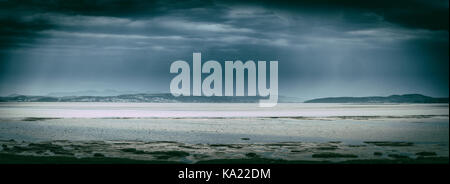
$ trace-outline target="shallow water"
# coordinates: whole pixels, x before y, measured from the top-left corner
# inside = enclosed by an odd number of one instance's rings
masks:
[[[160,117],[245,117],[319,117],[342,116],[398,116],[421,115],[444,115],[448,116],[448,104],[319,104],[297,103],[281,103],[274,107],[266,108],[258,107],[258,104],[246,103],[248,104],[236,103],[134,103],[101,103],[83,102],[77,103],[55,102],[37,102],[31,103],[20,102],[16,103],[0,103],[0,118],[46,117],[73,118],[92,118],[115,117],[127,118]]]
[[[0,139],[11,139],[33,141],[64,140],[127,140],[150,141],[174,141],[188,143],[257,143],[291,141],[315,142],[340,141],[351,143],[359,143],[365,141],[408,141],[422,143],[443,143],[448,144],[449,132],[448,104],[390,104],[386,105],[334,104],[280,104],[273,108],[260,108],[255,104],[153,104],[131,103],[0,103]],[[251,138],[244,142],[241,138]]]
[[[434,117],[432,118],[397,118],[377,120],[354,120],[350,119],[342,120],[302,120],[287,118],[240,118],[218,119],[175,119],[171,118],[157,119],[103,119],[81,118],[49,119],[33,121],[13,120],[0,120],[0,139],[11,139],[33,141],[64,140],[129,140],[152,141],[173,141],[189,143],[238,143],[247,142],[254,143],[292,141],[312,142],[341,141],[351,143],[358,143],[364,141],[408,141],[426,143],[448,143],[449,135],[448,117]],[[240,138],[251,138],[245,141]]]

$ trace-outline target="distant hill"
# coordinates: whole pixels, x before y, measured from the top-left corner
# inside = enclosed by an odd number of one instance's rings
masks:
[[[362,97],[337,97],[321,98],[305,101],[305,103],[448,103],[450,99],[446,98],[435,98],[418,94],[407,94],[403,95],[393,95],[385,97],[378,96]]]
[[[62,97],[50,96],[41,96],[19,95],[17,94],[4,97],[0,97],[0,102],[134,102],[157,103],[257,103],[259,100],[264,98],[257,96],[245,96],[241,97],[231,96],[214,96],[210,97],[202,96],[183,96],[175,97],[169,93],[161,93],[153,94],[141,93],[139,94],[128,94],[109,96],[66,96]],[[377,96],[365,97],[337,97],[321,98],[305,101],[305,103],[448,103],[448,98],[435,98],[417,94],[406,94],[404,95],[394,95],[386,97]],[[278,103],[289,103],[302,102],[298,98],[282,96],[279,97]]]
[[[120,91],[109,89],[105,89],[107,90],[96,91],[98,90],[87,90],[83,91],[65,92],[56,92],[50,93],[47,95],[44,96],[56,97],[75,96],[117,96],[123,94],[137,94],[140,92],[132,91]]]
[[[48,96],[37,96],[19,95],[15,95],[4,97],[0,97],[0,102],[135,102],[158,103],[175,103],[179,102],[190,103],[257,103],[261,99],[265,99],[258,96],[245,96],[241,97],[231,96],[214,96],[210,97],[202,96],[182,96],[176,97],[169,93],[165,93],[151,94],[142,93],[140,94],[127,94],[111,96],[66,96],[62,97]],[[289,97],[279,96],[279,102],[301,102],[297,98]]]

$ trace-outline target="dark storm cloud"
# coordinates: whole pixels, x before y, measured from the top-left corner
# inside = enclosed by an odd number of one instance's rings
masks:
[[[346,0],[341,1],[319,0],[287,1],[201,1],[197,0],[189,1],[175,1],[166,0],[162,1],[150,0],[69,0],[43,1],[29,0],[18,1],[2,0],[0,4],[0,20],[3,42],[13,41],[10,37],[18,35],[31,35],[35,32],[60,26],[60,22],[49,22],[50,15],[57,16],[63,15],[68,16],[93,16],[138,19],[168,15],[179,17],[184,17],[189,20],[207,22],[227,22],[233,23],[232,17],[224,17],[231,6],[240,6],[251,5],[274,9],[281,9],[295,14],[299,13],[316,17],[331,18],[338,15],[347,21],[362,26],[379,21],[374,16],[392,23],[408,27],[435,30],[448,30],[448,1],[403,0],[393,1],[384,0],[376,1],[368,1]],[[195,26],[195,24],[181,24],[178,26]],[[72,22],[70,18],[62,21]],[[238,22],[245,25],[249,22]],[[270,26],[265,28],[270,29]]]
[[[353,11],[365,13],[374,13],[382,17],[387,21],[397,24],[414,28],[432,29],[433,30],[449,30],[449,11],[448,13],[449,4],[449,0],[437,0],[433,1],[423,0],[380,0],[374,1],[352,0],[306,0],[298,1],[280,0],[276,1],[264,0],[255,0],[253,1],[236,1],[236,4],[248,4],[261,5],[267,7],[276,7],[289,10],[293,12],[298,12],[300,11],[320,14],[336,12],[346,12]],[[350,21],[358,21],[358,16],[349,15]],[[365,22],[363,18],[361,22]]]
[[[0,48],[13,47],[15,42],[26,43],[32,41],[33,37],[37,37],[36,32],[38,31],[50,29],[55,27],[45,20],[35,20],[31,21],[21,20],[13,16],[9,17],[0,17]]]
[[[212,59],[220,61],[229,60],[280,60],[280,92],[288,95],[307,97],[345,95],[367,95],[415,92],[442,96],[448,94],[448,1],[327,1],[323,0],[307,1],[179,1],[110,0],[78,1],[73,0],[39,1],[32,0],[18,1],[0,1],[0,94],[16,93],[41,94],[63,90],[76,91],[87,89],[154,90],[166,91],[172,76],[167,72],[171,62],[180,59],[192,61],[192,52],[202,52],[204,60]]]
[[[437,0],[433,1],[423,0],[398,0],[394,1],[390,0],[366,1],[356,0],[313,0],[291,1],[282,0],[274,1],[267,0],[227,1],[191,0],[186,1],[164,0],[165,1],[147,0],[67,0],[45,1],[28,0],[14,1],[5,0],[0,2],[2,9],[20,13],[29,12],[52,12],[74,14],[105,16],[149,16],[156,15],[179,9],[202,8],[214,7],[218,4],[244,5],[246,4],[255,5],[259,5],[271,8],[276,7],[289,10],[296,12],[302,11],[309,12],[325,13],[331,11],[343,11],[354,10],[359,11],[372,12],[384,17],[388,21],[412,27],[432,29],[448,29],[448,0]]]
[[[137,14],[142,13],[148,14],[155,13],[157,5],[156,1],[148,0],[110,0],[106,1],[102,0],[58,0],[54,1],[36,0],[32,0],[10,1],[8,0],[0,2],[2,9],[7,10],[11,12],[24,13],[53,12],[57,13],[76,14],[90,15],[113,16],[122,16],[133,15]]]

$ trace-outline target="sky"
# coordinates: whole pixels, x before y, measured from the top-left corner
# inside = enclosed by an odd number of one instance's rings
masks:
[[[202,61],[213,60],[222,62],[229,60],[278,61],[279,74],[278,81],[280,95],[296,97],[305,99],[334,96],[362,96],[416,93],[438,97],[449,97],[449,0],[400,0],[358,1],[354,0],[334,1],[319,0],[295,1],[225,1],[217,0],[211,1],[85,0],[62,0],[46,1],[26,0],[20,1],[0,0],[0,95],[4,96],[12,94],[41,95],[58,92],[69,92],[91,90],[109,90],[147,92],[169,92],[170,81],[176,75],[169,73],[170,64],[178,59],[192,62],[192,52],[202,52]]]

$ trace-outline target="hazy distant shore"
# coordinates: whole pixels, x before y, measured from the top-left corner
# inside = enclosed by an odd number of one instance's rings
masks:
[[[0,102],[97,102],[130,103],[257,103],[262,99],[267,99],[267,97],[253,96],[209,96],[211,97],[203,96],[180,96],[176,97],[169,93],[146,93],[120,94],[107,96],[85,95],[75,93],[75,94],[68,96],[53,96],[25,95],[15,94],[7,96],[0,96]],[[420,104],[439,103],[449,103],[448,97],[432,97],[419,94],[404,94],[402,95],[378,96],[356,97],[331,97],[311,99],[305,101],[300,98],[279,95],[277,101],[280,103],[300,103],[304,101],[306,103],[360,103],[371,104],[376,103],[380,104],[393,103],[416,103]]]

